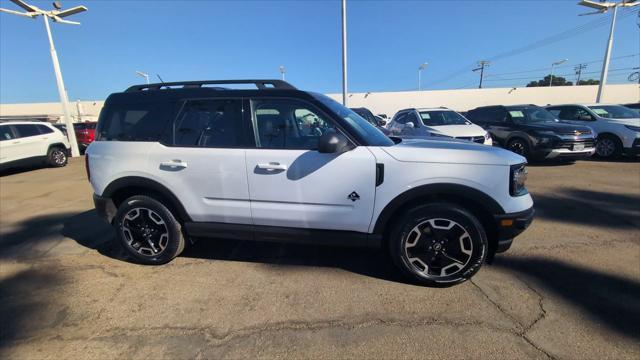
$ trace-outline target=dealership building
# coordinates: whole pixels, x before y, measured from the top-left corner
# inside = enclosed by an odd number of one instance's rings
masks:
[[[494,105],[532,104],[541,105],[572,103],[594,103],[598,86],[556,86],[550,87],[498,88],[418,91],[350,93],[347,100],[350,107],[365,107],[377,114],[386,114],[391,117],[400,109],[415,107],[445,107],[459,111],[466,111],[479,106]],[[63,118],[60,102],[45,103],[0,104],[0,121],[24,120],[45,121],[53,123],[62,122]],[[620,104],[640,102],[640,84],[612,84],[606,86],[603,103],[611,103]],[[96,121],[103,106],[105,100],[87,101],[78,100],[70,104],[71,117],[73,122]],[[337,101],[342,101],[342,94],[328,94]]]

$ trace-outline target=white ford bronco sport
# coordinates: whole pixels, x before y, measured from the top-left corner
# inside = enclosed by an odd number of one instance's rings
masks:
[[[525,187],[526,171],[524,158],[506,150],[456,140],[392,140],[355,113],[324,95],[298,90],[286,82],[275,80],[224,80],[139,85],[109,96],[100,115],[95,142],[86,150],[87,169],[98,213],[116,228],[118,239],[129,253],[142,262],[152,264],[167,263],[182,252],[188,237],[227,238],[244,240],[309,243],[342,246],[385,247],[400,270],[415,282],[430,285],[449,285],[464,281],[476,273],[484,262],[510,247],[513,238],[529,225],[533,217],[532,200]],[[239,83],[242,89],[227,87]]]

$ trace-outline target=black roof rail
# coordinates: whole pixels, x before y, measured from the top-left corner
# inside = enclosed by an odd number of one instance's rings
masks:
[[[135,85],[128,88],[125,92],[147,91],[152,90],[160,90],[164,88],[178,87],[182,85],[182,88],[200,88],[204,85],[209,85],[216,84],[214,85],[233,84],[254,84],[259,90],[268,89],[280,89],[297,90],[294,86],[282,80],[207,80],[203,81],[192,81],[170,82],[156,83],[140,85]]]

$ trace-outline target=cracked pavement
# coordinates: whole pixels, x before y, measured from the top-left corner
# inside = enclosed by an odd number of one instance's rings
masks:
[[[439,289],[406,284],[381,251],[217,240],[200,240],[172,263],[159,267],[136,265],[112,241],[114,231],[95,216],[82,159],[75,159],[63,169],[38,169],[5,174],[0,179],[0,357],[9,359],[42,358],[293,358],[425,358],[640,359],[640,161],[607,162],[585,161],[570,165],[544,164],[530,166],[528,185],[536,203],[537,218],[506,254],[498,255],[493,265],[485,265],[472,280],[454,287]]]

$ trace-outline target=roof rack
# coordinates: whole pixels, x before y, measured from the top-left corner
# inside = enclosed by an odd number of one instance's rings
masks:
[[[204,81],[196,81],[168,82],[140,85],[135,85],[128,88],[125,92],[147,91],[152,90],[159,90],[166,88],[182,87],[183,89],[190,88],[201,88],[205,85],[210,85],[214,84],[218,85],[225,84],[254,84],[259,90],[268,89],[280,89],[297,90],[294,86],[282,80],[208,80]],[[217,88],[221,90],[225,88]]]

